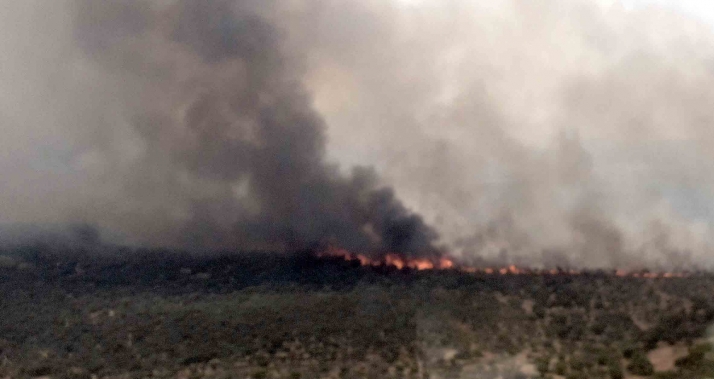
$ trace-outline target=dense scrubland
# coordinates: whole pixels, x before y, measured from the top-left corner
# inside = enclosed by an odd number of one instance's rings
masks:
[[[167,251],[129,250],[104,254],[27,245],[0,252],[0,377],[101,378],[169,377],[192,378],[624,378],[628,377],[691,378],[714,376],[714,359],[707,330],[714,319],[714,275],[694,274],[684,278],[651,279],[615,276],[608,273],[495,275],[465,273],[452,270],[418,272],[387,267],[366,267],[338,258],[316,258],[308,254],[217,254],[201,257]]]

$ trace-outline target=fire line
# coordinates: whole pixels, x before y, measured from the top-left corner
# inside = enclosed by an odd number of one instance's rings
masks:
[[[433,270],[455,270],[461,272],[473,274],[500,275],[581,275],[586,271],[574,269],[544,269],[524,268],[513,265],[498,267],[478,267],[455,263],[453,259],[444,256],[432,258],[420,257],[406,257],[402,255],[390,253],[377,258],[372,258],[365,254],[353,253],[344,249],[331,247],[325,251],[317,254],[318,257],[327,257],[340,258],[346,261],[358,261],[361,266],[382,267],[392,267],[400,270],[409,269],[420,271]],[[684,272],[666,272],[632,271],[617,269],[610,272],[615,276],[620,277],[643,278],[651,279],[660,278],[682,278],[690,275]]]

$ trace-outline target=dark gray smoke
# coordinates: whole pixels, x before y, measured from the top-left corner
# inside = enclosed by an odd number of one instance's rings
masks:
[[[371,169],[356,169],[347,177],[325,161],[325,127],[302,83],[298,57],[289,57],[282,49],[283,32],[258,12],[271,6],[268,2],[218,0],[157,2],[126,0],[99,1],[89,0],[64,4],[70,11],[70,35],[77,48],[75,58],[91,70],[102,100],[85,104],[72,117],[78,118],[76,156],[87,160],[100,181],[107,180],[111,191],[119,191],[109,204],[81,203],[70,211],[89,221],[99,220],[123,231],[138,243],[204,249],[262,249],[283,251],[324,248],[329,244],[357,251],[432,254],[437,234],[397,200],[392,190],[379,185]],[[125,146],[135,152],[115,151],[122,137],[117,129],[129,136]]]
[[[714,173],[711,166],[714,41],[711,26],[663,6],[628,8],[616,0],[497,0],[488,2],[419,0],[209,0],[56,0],[1,1],[0,23],[7,32],[0,35],[0,129],[0,219],[2,223],[96,224],[105,238],[147,245],[211,249],[284,250],[319,248],[332,244],[359,251],[433,253],[437,244],[456,256],[532,264],[604,267],[711,265]]]

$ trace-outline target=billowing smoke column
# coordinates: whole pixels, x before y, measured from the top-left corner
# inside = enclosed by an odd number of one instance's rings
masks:
[[[636,268],[711,267],[714,179],[711,153],[714,93],[714,36],[710,25],[663,6],[633,7],[611,0],[497,0],[491,1],[383,0],[112,0],[0,1],[0,107],[0,223],[97,225],[105,238],[145,245],[205,249],[285,251],[337,247],[353,252],[428,255],[442,250],[459,259],[521,265]]]
[[[101,104],[103,114],[84,132],[111,136],[116,120],[106,120],[106,109],[111,109],[126,126],[137,150],[129,165],[122,168],[120,189],[137,208],[126,213],[122,228],[141,243],[202,249],[216,249],[288,251],[326,248],[329,244],[356,251],[378,253],[433,254],[436,233],[397,200],[392,189],[379,186],[375,174],[370,169],[357,169],[347,177],[325,162],[325,127],[322,119],[312,108],[310,98],[303,87],[297,61],[283,52],[281,32],[258,12],[269,5],[251,1],[166,1],[75,1],[72,33],[80,50],[106,82],[104,90],[112,93],[111,104]],[[88,151],[107,156],[116,141],[89,134]]]
[[[177,226],[170,240],[185,246],[216,248],[290,250],[316,248],[331,244],[356,251],[420,254],[433,253],[436,234],[396,199],[392,190],[378,187],[375,176],[367,169],[356,169],[350,177],[345,177],[324,161],[325,141],[323,120],[313,109],[294,62],[282,52],[280,31],[262,17],[251,1],[185,1],[155,7],[144,1],[83,2],[78,5],[76,37],[87,54],[102,62],[107,71],[135,81],[143,94],[124,110],[145,145],[145,157],[136,164],[164,165],[157,170],[162,177],[157,187],[153,178],[139,178],[134,184],[138,196],[158,191],[167,191],[180,198],[184,213],[172,224]]]

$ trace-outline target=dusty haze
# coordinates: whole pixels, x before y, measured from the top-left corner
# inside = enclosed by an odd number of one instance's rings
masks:
[[[714,37],[710,26],[662,7],[628,10],[614,2],[588,1],[301,1],[200,1],[20,1],[0,0],[0,126],[4,135],[0,142],[0,221],[6,225],[84,223],[97,226],[106,237],[127,243],[188,248],[283,251],[337,245],[363,251],[431,254],[442,250],[468,260],[491,259],[537,265],[570,264],[589,267],[711,267],[714,184],[711,125],[714,120]]]

